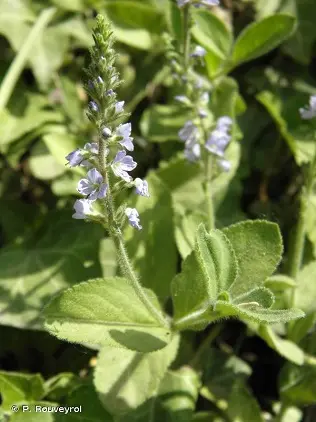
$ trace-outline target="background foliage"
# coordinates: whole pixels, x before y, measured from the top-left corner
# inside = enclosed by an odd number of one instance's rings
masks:
[[[298,276],[296,303],[308,316],[292,324],[289,339],[283,339],[284,325],[262,326],[253,322],[222,321],[202,333],[185,333],[181,340],[179,354],[162,380],[158,377],[175,357],[177,337],[166,348],[148,355],[122,348],[113,357],[112,375],[101,363],[109,352],[105,347],[100,353],[100,362],[94,374],[96,349],[61,342],[43,331],[42,310],[54,294],[81,281],[118,275],[114,246],[98,226],[71,220],[71,210],[81,169],[68,170],[64,157],[69,151],[94,139],[94,129],[84,114],[88,99],[82,87],[83,69],[88,59],[87,50],[92,45],[91,30],[97,12],[110,18],[117,41],[118,66],[124,81],[119,93],[132,114],[138,166],[134,177],[147,177],[151,192],[151,199],[134,198],[144,228],[139,234],[126,227],[127,248],[146,287],[153,290],[161,303],[170,309],[170,283],[193,248],[197,224],[205,219],[201,179],[197,168],[184,160],[177,133],[188,117],[172,100],[176,93],[165,57],[163,32],[168,31],[181,39],[180,14],[171,0],[1,0],[0,5],[0,172],[0,339],[0,421],[13,403],[82,405],[86,419],[103,422],[114,420],[110,413],[140,407],[114,421],[207,421],[254,422],[272,419],[279,412],[281,400],[288,407],[274,419],[284,422],[312,421],[316,419],[315,319],[316,267],[315,195],[305,217],[309,235],[302,268]],[[205,66],[198,69],[212,82],[221,73],[230,73],[213,89],[211,102],[217,115],[228,114],[238,122],[228,153],[232,166],[231,172],[219,174],[214,183],[217,225],[221,228],[245,219],[266,219],[279,224],[282,233],[285,252],[278,271],[285,273],[289,264],[288,244],[298,213],[297,195],[301,188],[304,166],[311,160],[315,141],[312,127],[300,119],[298,108],[306,104],[309,95],[316,94],[315,74],[316,6],[314,0],[222,0],[222,8],[196,11],[194,19],[193,39],[207,49]],[[288,277],[273,275],[264,284],[276,294],[278,308],[287,306],[294,281]],[[80,421],[80,415],[10,413],[11,422]],[[118,381],[131,361],[141,360],[137,376],[131,378],[121,392],[123,399],[115,391]],[[157,373],[156,385],[151,385],[148,372]],[[211,348],[200,347],[207,336],[212,340]],[[150,399],[150,390],[158,388],[158,395]],[[264,277],[269,276],[277,263],[273,262]],[[164,354],[158,366],[155,353]],[[271,257],[281,252],[271,250]]]

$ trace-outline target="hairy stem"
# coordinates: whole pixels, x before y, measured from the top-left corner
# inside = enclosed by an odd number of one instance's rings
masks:
[[[310,165],[307,177],[306,184],[302,191],[300,199],[300,207],[298,220],[294,235],[293,241],[291,245],[290,254],[289,274],[292,278],[296,279],[299,272],[301,268],[304,252],[306,232],[305,219],[305,215],[308,208],[309,204],[310,197],[312,193],[314,175],[316,164],[316,152]],[[291,297],[291,306],[295,306],[295,289],[293,289]]]
[[[212,175],[213,161],[213,157],[210,153],[206,158],[205,163],[205,194],[207,202],[207,208],[208,222],[209,230],[211,230],[215,228],[215,217],[213,200],[212,189]]]
[[[104,203],[108,218],[108,225],[110,234],[114,242],[118,254],[120,267],[123,274],[130,282],[133,287],[135,292],[139,299],[158,323],[164,326],[168,326],[168,323],[162,314],[155,306],[140,283],[130,261],[126,248],[121,230],[115,219],[115,210],[110,181],[106,163],[105,142],[101,135],[99,139],[99,150],[98,159],[101,173],[105,182],[108,187],[107,194]]]

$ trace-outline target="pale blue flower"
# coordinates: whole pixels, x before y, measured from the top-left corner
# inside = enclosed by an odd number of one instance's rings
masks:
[[[111,165],[111,167],[113,171],[116,176],[121,178],[127,182],[131,182],[132,178],[127,172],[131,171],[136,168],[137,164],[138,163],[134,162],[132,157],[126,155],[126,151],[122,150],[117,153]]]
[[[216,125],[218,129],[227,131],[228,130],[229,130],[233,123],[233,120],[228,116],[221,116],[217,121],[217,125]]]
[[[87,143],[84,145],[84,149],[92,154],[97,155],[99,150],[99,148],[98,143],[92,142],[94,143]]]
[[[74,204],[74,208],[75,212],[72,216],[72,218],[77,219],[85,219],[94,212],[92,211],[91,207],[92,205],[92,201],[87,199],[79,199],[81,200],[76,200]]]
[[[130,137],[131,133],[131,123],[128,123],[119,125],[116,130],[116,134],[124,139],[121,140],[123,141],[119,141],[120,144],[129,151],[133,151],[134,149],[133,139],[134,138]]]
[[[180,139],[188,145],[194,144],[196,142],[198,134],[198,128],[194,125],[192,121],[187,121],[183,127],[178,133]]]
[[[106,93],[107,96],[110,96],[115,95],[115,91],[114,93],[113,89],[109,89]]]
[[[101,131],[103,137],[105,138],[109,138],[112,134],[111,130],[109,128],[105,127],[103,127]]]
[[[99,76],[97,77],[97,81],[99,84],[103,84],[104,83],[103,79]]]
[[[89,104],[89,106],[91,110],[92,111],[96,113],[99,111],[99,108],[96,102],[92,101],[90,101]]]
[[[184,154],[188,161],[193,162],[194,162],[200,159],[201,155],[201,151],[200,144],[196,143],[190,148],[185,148],[184,153]]]
[[[231,163],[230,161],[225,159],[222,159],[217,161],[218,165],[220,166],[223,171],[228,172],[230,171],[231,167]]]
[[[206,54],[206,50],[202,47],[198,45],[199,46],[196,46],[193,52],[192,51],[191,57],[196,58],[200,57],[204,57]]]
[[[79,148],[71,152],[65,157],[70,167],[74,167],[80,165],[84,159],[84,157],[81,150]]]
[[[135,190],[137,194],[145,197],[149,197],[150,196],[148,188],[148,184],[146,180],[143,180],[139,178],[136,178],[134,182],[134,184],[136,188]]]
[[[230,141],[231,137],[224,131],[218,129],[214,129],[216,130],[212,131],[205,145],[205,148],[210,152],[220,157],[224,157],[224,151],[226,147]]]
[[[309,120],[315,117],[316,117],[316,95],[312,95],[309,100],[309,107],[301,108],[300,107],[299,111],[301,115],[301,118],[305,120]]]
[[[123,111],[124,107],[125,101],[119,101],[121,102],[117,102],[115,105],[115,112],[117,113],[121,113]]]
[[[98,199],[105,198],[108,188],[107,184],[103,183],[103,178],[99,171],[95,168],[92,169],[87,172],[87,179],[81,179],[78,183],[77,189],[80,194],[87,196],[88,199],[92,201]]]
[[[139,214],[135,208],[126,208],[125,213],[128,219],[131,226],[141,231],[142,227],[140,224]]]
[[[177,3],[178,7],[182,7],[190,2],[190,0],[177,0]]]

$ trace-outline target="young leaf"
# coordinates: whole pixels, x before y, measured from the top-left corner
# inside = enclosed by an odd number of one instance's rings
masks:
[[[228,58],[231,51],[233,39],[232,34],[227,28],[223,21],[215,15],[205,10],[199,10],[194,13],[194,26],[192,30],[192,34],[199,44],[207,49],[206,62],[208,71],[211,77],[215,75],[218,70]]]
[[[267,324],[272,324],[282,322],[284,323],[296,319],[304,317],[305,314],[299,309],[294,309],[296,308],[281,310],[267,309],[262,307],[255,304],[234,305],[228,302],[218,301],[216,304],[216,311],[219,315],[219,317],[224,317],[235,316],[244,319],[260,323]]]
[[[303,365],[304,361],[304,354],[303,350],[290,340],[283,339],[276,334],[271,327],[265,326],[261,326],[259,329],[259,334],[266,342],[272,349],[276,350],[279,354],[287,359],[292,362],[298,365]]]
[[[120,278],[108,278],[91,280],[76,285],[72,288],[66,290],[53,299],[44,310],[45,319],[45,328],[52,334],[61,339],[76,342],[122,347],[142,352],[149,352],[163,348],[171,341],[171,333],[168,327],[161,326],[139,299],[128,280]],[[158,301],[151,292],[153,303],[158,307]]]
[[[296,283],[292,278],[286,275],[281,274],[277,274],[267,278],[264,284],[266,288],[270,288],[274,291],[283,291],[290,288],[295,288],[297,284]]]
[[[174,359],[177,353],[179,340],[179,336],[174,336],[171,342],[164,349],[151,353],[146,354],[119,348],[113,348],[105,347],[100,353],[95,371],[94,382],[96,389],[103,404],[112,414],[122,414],[132,410],[139,406],[155,394],[169,366]]]
[[[37,400],[41,399],[44,395],[44,380],[40,374],[33,375],[11,372],[0,371],[0,386],[1,398],[2,402],[1,405],[4,410],[9,410],[11,405],[19,402]]]
[[[209,234],[201,223],[197,231],[196,241],[194,250],[185,260],[182,268],[182,272],[175,277],[172,283],[172,295],[176,324],[179,319],[187,320],[186,328],[198,325],[201,323],[207,323],[207,315],[212,311],[212,307],[215,303],[218,294],[224,290],[227,290],[236,278],[238,269],[235,255],[231,245],[224,234],[218,230],[212,230]],[[190,319],[193,318],[194,322]]]
[[[234,383],[232,392],[229,398],[228,405],[227,414],[231,422],[264,422],[260,407],[257,401],[242,381]]]
[[[235,252],[239,268],[239,273],[234,283],[230,286],[229,291],[232,297],[240,295],[264,283],[265,279],[273,273],[281,259],[283,250],[281,234],[277,224],[261,220],[247,221],[236,224],[223,229],[224,234],[227,236]]]
[[[232,57],[233,66],[252,60],[265,54],[274,49],[292,34],[295,28],[296,20],[292,16],[278,14],[264,19],[262,21],[253,23],[246,27],[236,40]]]
[[[270,308],[273,304],[275,300],[275,298],[272,292],[268,289],[264,287],[260,287],[249,291],[246,293],[241,295],[234,298],[232,302],[237,305],[239,305],[252,302],[256,303],[262,307],[266,308]]]

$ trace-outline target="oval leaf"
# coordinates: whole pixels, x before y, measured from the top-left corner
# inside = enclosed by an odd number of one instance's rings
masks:
[[[136,408],[154,395],[169,366],[176,356],[178,348],[179,337],[175,336],[169,345],[163,349],[152,353],[145,354],[124,349],[106,347],[100,352],[95,372],[94,381],[95,386],[101,400],[105,407],[113,414],[120,414]]]
[[[140,300],[128,280],[121,278],[107,278],[105,279],[96,279],[81,283],[64,291],[52,300],[44,311],[46,319],[45,326],[47,330],[58,338],[74,342],[122,347],[143,352],[148,352],[160,349],[166,346],[171,338],[169,327],[160,326]],[[158,308],[157,300],[151,292],[154,302]]]
[[[245,28],[236,40],[232,58],[233,66],[252,60],[265,54],[274,49],[292,34],[295,28],[296,20],[292,16],[278,14],[264,19],[262,21],[254,23]]]
[[[277,224],[261,220],[247,221],[236,224],[222,230],[231,243],[235,252],[237,258],[239,269],[239,274],[235,281],[230,287],[229,292],[233,298],[238,296],[255,288],[264,283],[265,279],[273,273],[282,257],[283,248],[281,234]]]

